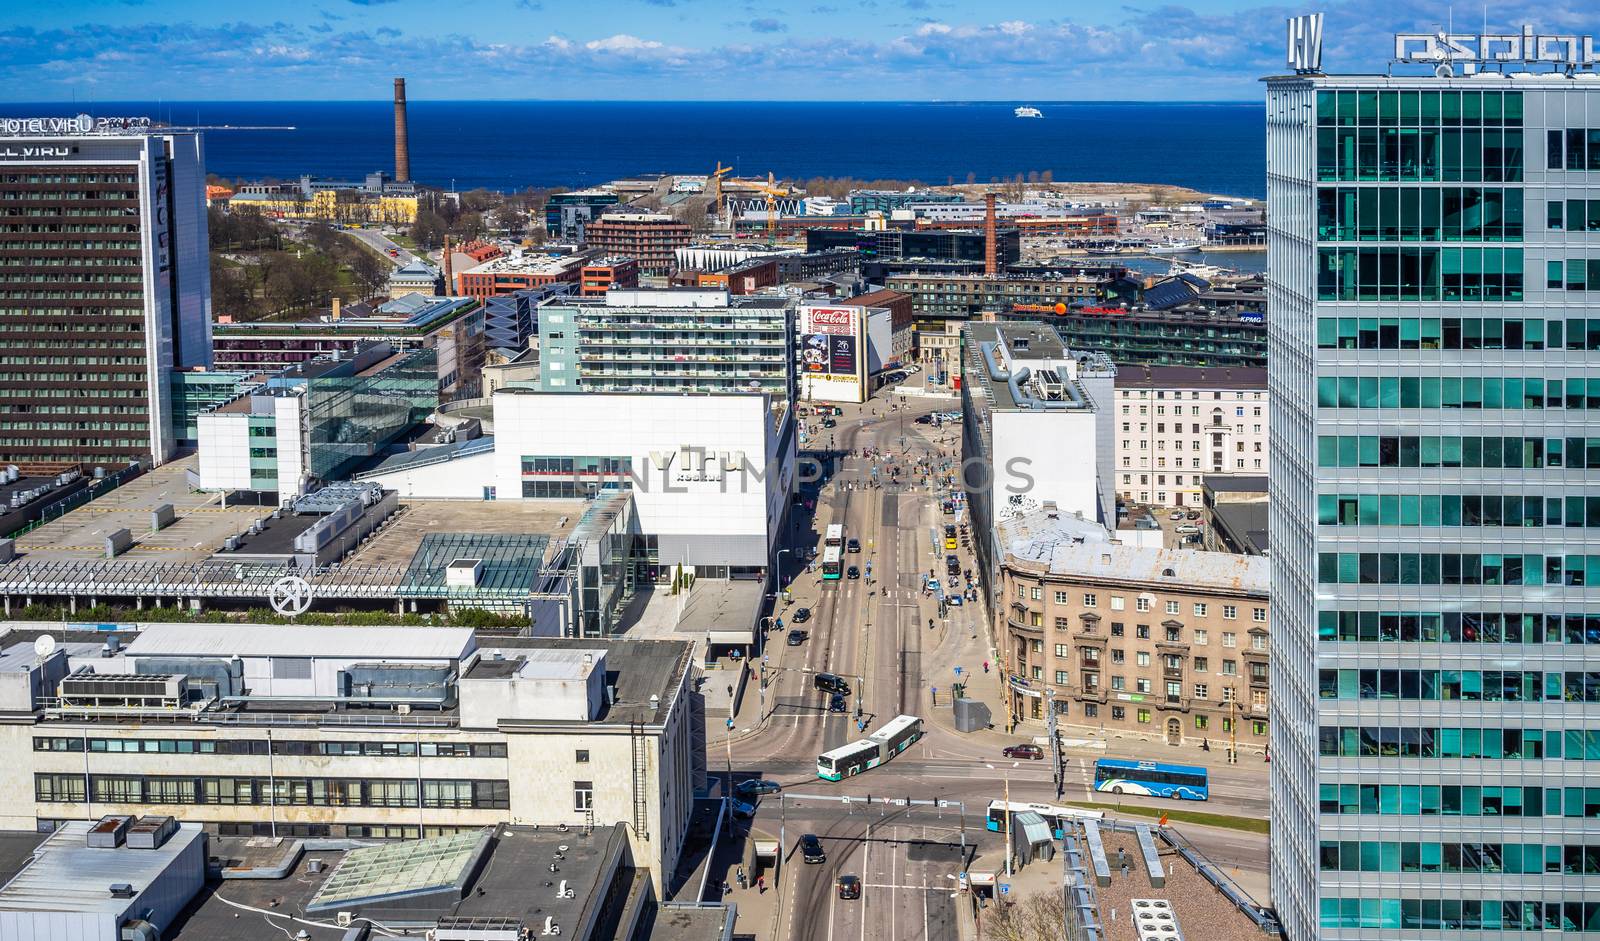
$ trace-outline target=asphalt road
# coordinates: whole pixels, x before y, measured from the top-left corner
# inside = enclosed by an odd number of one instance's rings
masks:
[[[928,440],[949,433],[913,423],[916,415],[951,408],[951,399],[909,399],[906,408],[891,411],[884,397],[867,406],[847,408],[837,427],[812,437],[811,446],[832,449],[834,473],[821,492],[811,526],[797,526],[793,546],[816,546],[828,522],[842,522],[863,551],[846,554],[844,564],[862,569],[863,578],[824,582],[817,573],[802,572],[791,581],[797,606],[812,608],[808,640],[799,647],[782,646],[782,632],[774,632],[768,654],[769,688],[763,694],[768,717],[762,728],[732,746],[734,780],[757,775],[779,781],[788,793],[934,799],[964,803],[965,821],[951,811],[931,820],[927,811],[869,812],[856,805],[762,801],[755,827],[785,838],[784,854],[792,853],[801,832],[816,832],[828,848],[827,864],[803,865],[796,854],[784,868],[778,939],[956,938],[950,876],[960,871],[959,837],[964,821],[968,846],[984,846],[983,817],[989,802],[1010,791],[1012,800],[1054,802],[1058,799],[1048,762],[1000,759],[999,748],[1033,733],[1007,738],[991,732],[964,736],[927,722],[923,739],[886,765],[840,783],[816,778],[815,756],[858,738],[856,708],[869,731],[901,713],[928,716],[933,708],[946,709],[948,690],[941,688],[938,708],[929,702],[929,685],[945,685],[953,673],[938,653],[950,631],[967,632],[980,607],[951,608],[951,620],[938,620],[933,604],[920,596],[920,575],[931,569],[944,578],[943,550],[934,551],[929,530],[947,521],[929,489],[875,490],[849,481],[870,480],[869,462],[847,454],[870,447],[917,452],[956,445]],[[1175,756],[1161,744],[1115,740],[1105,748],[1069,751],[1064,800],[1106,801],[1090,787],[1093,759],[1102,755],[1157,757],[1211,766],[1213,800],[1195,809],[1251,816],[1267,815],[1266,768],[1252,762],[1227,767],[1220,752]],[[1191,827],[1185,834],[1221,864],[1264,870],[1265,838],[1259,835]],[[827,695],[811,688],[817,670],[848,676],[854,689],[847,714],[827,713]],[[864,877],[861,901],[837,900],[833,882],[840,872]],[[1123,804],[1175,805],[1155,799],[1122,797]],[[723,770],[723,748],[713,750],[712,773]],[[962,549],[963,567],[976,564]],[[972,682],[997,682],[980,674]]]
[[[417,260],[415,255],[391,240],[379,230],[362,228],[342,230],[348,235],[368,245],[398,268]],[[397,254],[389,255],[390,250],[394,250]]]

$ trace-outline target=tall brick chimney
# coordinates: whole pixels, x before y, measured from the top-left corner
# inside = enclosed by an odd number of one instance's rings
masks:
[[[985,193],[985,273],[992,277],[998,273],[997,254],[996,201],[996,194],[992,191]]]
[[[395,181],[400,182],[408,182],[410,177],[406,95],[404,78],[394,78],[395,167]]]
[[[444,239],[442,257],[442,267],[445,286],[444,292],[448,297],[457,294],[453,278],[453,250],[450,236],[446,235]]]

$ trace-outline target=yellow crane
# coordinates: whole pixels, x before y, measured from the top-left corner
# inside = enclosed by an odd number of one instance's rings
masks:
[[[718,159],[716,169],[709,177],[713,188],[714,198],[714,211],[720,221],[724,208],[724,200],[722,186],[722,178],[732,172],[732,168],[723,166]]]
[[[769,246],[775,244],[776,198],[788,198],[793,194],[787,189],[778,189],[772,174],[770,172],[765,186],[758,187],[757,191],[765,197],[767,212],[767,232]]]

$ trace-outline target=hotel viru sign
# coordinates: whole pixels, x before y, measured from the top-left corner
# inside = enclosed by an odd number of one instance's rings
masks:
[[[65,117],[32,117],[18,118],[0,117],[0,136],[67,136],[83,134],[133,132],[148,130],[151,126],[149,117],[94,117],[87,114]]]

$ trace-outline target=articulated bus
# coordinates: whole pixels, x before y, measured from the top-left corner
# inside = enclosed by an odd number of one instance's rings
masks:
[[[869,737],[834,749],[819,756],[817,762],[817,773],[820,778],[836,781],[879,766],[904,750],[922,736],[921,718],[902,714],[891,720]]]
[[[842,550],[835,546],[829,546],[824,549],[822,559],[822,577],[826,580],[840,580],[842,570]]]
[[[1012,815],[1029,811],[1037,813],[1051,826],[1055,838],[1062,839],[1068,824],[1073,819],[1103,819],[1104,812],[1043,804],[1012,801],[996,800],[990,802],[986,818],[986,829],[1000,833],[1004,829],[1008,812]]]
[[[1204,801],[1208,799],[1208,770],[1203,767],[1107,758],[1102,758],[1095,762],[1095,790],[1116,793]]]

